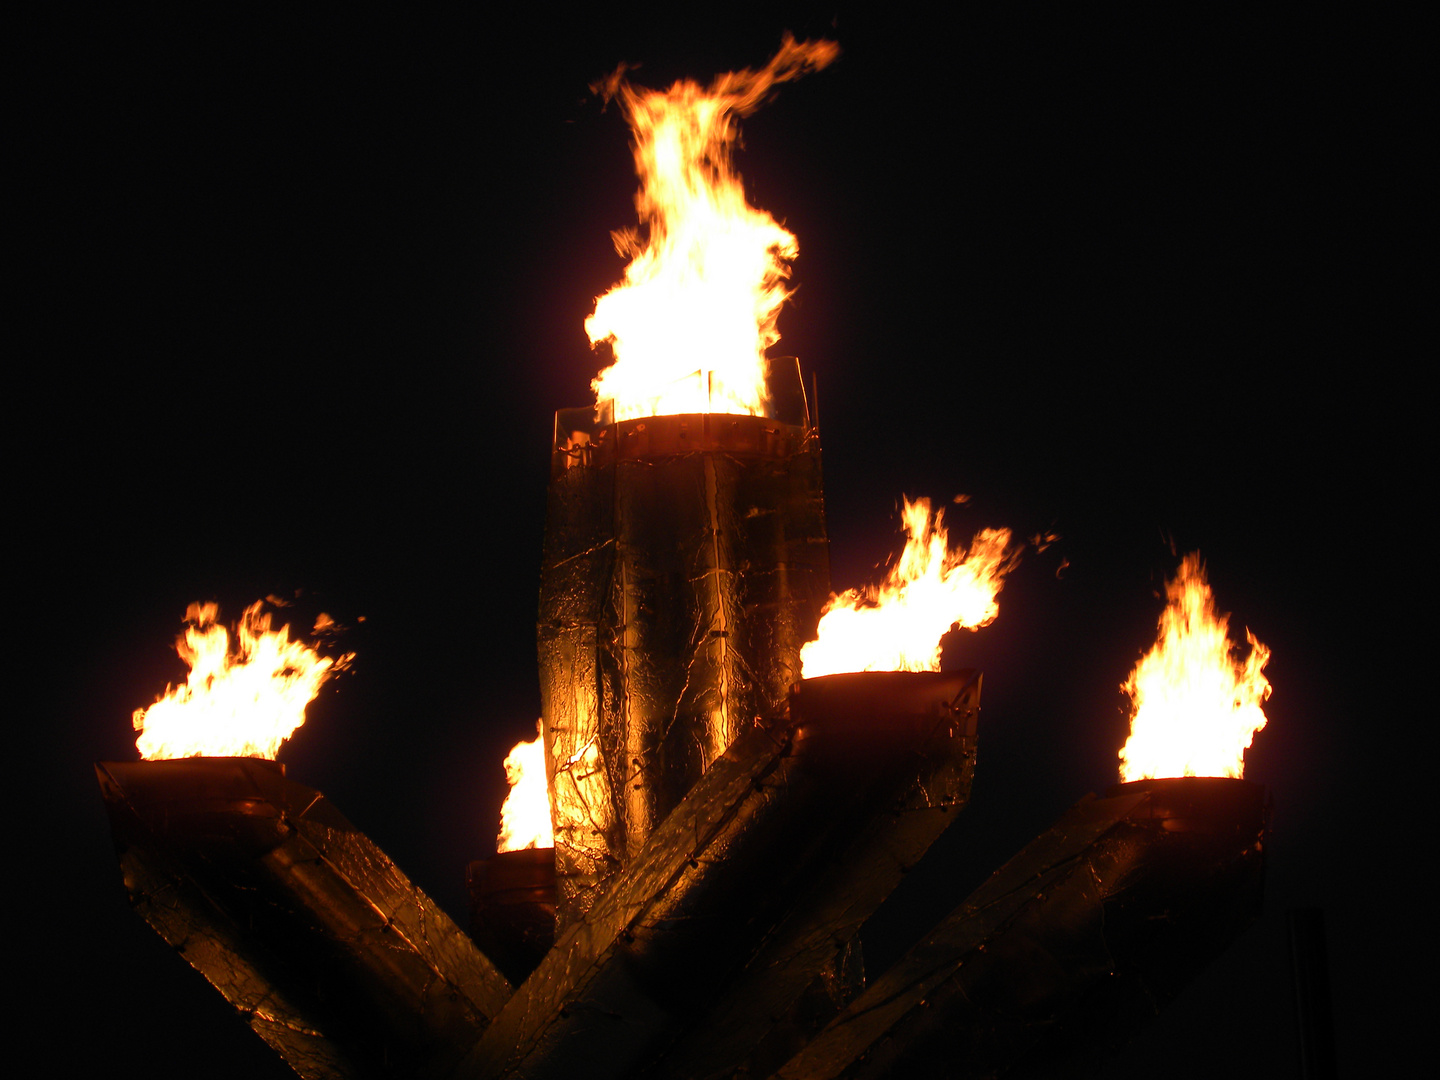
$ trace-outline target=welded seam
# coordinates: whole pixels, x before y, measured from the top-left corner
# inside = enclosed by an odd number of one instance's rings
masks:
[[[437,979],[457,992],[467,1001],[482,1021],[482,1026],[487,1025],[492,1018],[485,1008],[459,983],[449,977],[431,954],[428,939],[423,937],[419,945],[397,925],[393,915],[388,914],[333,861],[322,847],[306,836],[303,841],[315,852],[315,861],[322,863],[339,879],[347,885],[356,897],[380,919],[383,928],[409,949],[411,953],[421,960],[432,980]],[[399,898],[402,903],[409,902],[422,911],[421,927],[423,932],[424,900],[428,900],[424,893],[407,880],[404,888],[397,889],[397,893],[409,893]],[[349,936],[341,940],[358,942],[370,928],[358,925]],[[381,858],[397,876],[403,878],[396,866],[382,853]],[[403,952],[398,946],[391,946],[392,950]]]
[[[712,456],[705,457],[706,505],[711,540],[712,556],[711,566],[714,572],[711,576],[712,601],[715,613],[712,620],[720,622],[718,628],[712,624],[706,640],[714,640],[716,633],[724,636],[719,637],[721,656],[718,665],[721,715],[723,727],[727,734],[730,730],[730,705],[731,689],[729,683],[728,659],[732,648],[729,637],[730,626],[726,617],[724,592],[719,586],[720,570],[725,569],[722,565],[718,515],[718,485]],[[710,748],[715,758],[725,751],[725,747],[715,746]]]
[[[598,553],[604,549],[614,545],[615,541],[613,537],[605,540],[584,550],[550,564],[550,569],[558,568],[576,560]]]
[[[847,1015],[842,1014],[841,1026],[874,1012],[882,1010],[919,989],[924,997],[963,967],[970,954],[983,946],[985,942],[1009,931],[1016,921],[1029,912],[1034,901],[1045,899],[1042,895],[1021,904],[1007,917],[985,931],[974,945],[957,958],[953,956],[926,967],[883,999]],[[1020,885],[981,905],[965,910],[964,919],[974,918],[1022,892],[1033,889],[1035,882],[1057,871],[1062,871],[1050,885],[1050,891],[1062,886],[1072,878],[1077,868],[1074,864],[1082,862],[1094,871],[1083,852],[1047,867]],[[916,948],[926,944],[923,940]]]

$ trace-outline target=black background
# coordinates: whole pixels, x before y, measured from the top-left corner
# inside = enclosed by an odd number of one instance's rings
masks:
[[[281,757],[297,780],[322,790],[449,911],[464,920],[463,863],[493,850],[507,748],[532,732],[539,705],[532,634],[552,410],[586,402],[596,366],[581,321],[622,270],[607,233],[633,222],[634,179],[624,120],[588,94],[587,83],[629,60],[647,86],[765,63],[785,31],[836,37],[844,55],[746,120],[739,162],[751,198],[798,234],[801,250],[779,348],[818,376],[834,584],[861,584],[898,548],[898,496],[972,497],[950,517],[962,538],[988,524],[1063,537],[1011,575],[996,623],[959,644],[986,676],[979,777],[965,832],[895,900],[878,950],[919,931],[1083,794],[1110,786],[1127,726],[1119,685],[1153,637],[1164,581],[1187,550],[1203,552],[1220,606],[1272,647],[1273,696],[1246,768],[1275,798],[1266,916],[1109,1073],[1114,1076],[1292,1075],[1294,1030],[1283,928],[1287,906],[1320,904],[1328,920],[1341,1065],[1397,1063],[1420,1007],[1404,992],[1419,919],[1413,805],[1425,739],[1404,687],[1422,668],[1410,626],[1429,577],[1417,440],[1406,418],[1419,388],[1397,372],[1419,354],[1403,331],[1414,297],[1393,274],[1415,245],[1402,194],[1415,141],[1404,104],[1415,71],[1332,7],[1297,20],[1248,8],[1004,8],[1004,13],[804,10],[787,15],[373,16],[338,6],[286,16],[177,10],[54,14],[24,31],[16,259],[11,468],[16,686],[10,976],[41,1022],[73,1033],[47,1045],[64,1072],[112,1064],[162,1076],[281,1074],[267,1051],[125,906],[90,761],[134,756],[130,713],[184,673],[170,646],[189,601],[215,599],[228,618],[265,593],[299,596],[297,623],[324,609],[348,625],[355,670],[326,687]]]

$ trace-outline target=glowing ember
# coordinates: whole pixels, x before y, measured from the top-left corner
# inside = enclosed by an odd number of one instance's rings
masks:
[[[941,637],[955,624],[974,630],[991,622],[998,614],[997,596],[1005,575],[1018,560],[1019,549],[1011,550],[1009,529],[988,529],[978,533],[969,549],[949,550],[942,509],[932,516],[928,499],[905,500],[903,514],[907,542],[901,557],[880,586],[832,596],[822,616],[816,640],[801,647],[802,677],[866,670],[939,670]]]
[[[501,829],[497,843],[497,852],[554,846],[544,755],[543,735],[537,735],[535,740],[516,744],[503,763],[511,789],[501,809]]]
[[[304,709],[331,675],[347,666],[353,654],[334,659],[322,656],[302,642],[289,640],[289,625],[272,632],[270,615],[259,601],[247,608],[235,629],[236,643],[232,653],[230,633],[217,621],[217,604],[190,604],[186,614],[187,629],[175,648],[191,669],[185,684],[170,687],[149,709],[137,709],[132,717],[142,758],[147,760],[200,756],[247,756],[274,759],[282,743],[304,722]],[[334,626],[328,616],[321,614],[316,627]]]
[[[1168,604],[1161,617],[1159,640],[1138,664],[1123,688],[1132,700],[1131,734],[1120,754],[1122,782],[1154,777],[1209,776],[1242,777],[1245,750],[1267,721],[1261,706],[1272,690],[1263,672],[1271,651],[1246,630],[1251,650],[1243,662],[1237,659],[1227,635],[1228,616],[1218,616],[1198,553],[1192,553],[1183,560],[1177,576],[1167,584]]]
[[[619,101],[634,134],[634,154],[641,187],[635,201],[645,240],[633,228],[612,234],[619,254],[631,258],[623,280],[600,299],[584,325],[592,343],[609,342],[616,361],[591,383],[599,401],[613,399],[615,419],[691,412],[766,413],[765,350],[780,338],[776,326],[780,308],[790,292],[785,283],[798,249],[796,238],[767,213],[749,206],[730,157],[739,132],[735,119],[753,113],[772,86],[826,66],[839,54],[837,44],[827,41],[797,43],[787,34],[777,55],[760,72],[745,70],[717,76],[708,90],[691,81],[679,81],[664,93],[630,86],[623,66],[595,90]]]

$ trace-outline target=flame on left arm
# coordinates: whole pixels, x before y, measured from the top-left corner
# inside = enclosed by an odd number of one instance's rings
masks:
[[[304,710],[328,678],[348,665],[354,654],[334,658],[324,657],[303,642],[290,640],[288,624],[272,631],[270,614],[260,600],[248,607],[235,627],[234,648],[227,627],[217,622],[218,608],[215,603],[192,603],[186,611],[186,630],[175,648],[191,669],[185,683],[170,687],[151,707],[134,710],[133,721],[142,758],[148,760],[200,756],[244,756],[274,759],[280,747],[304,721]],[[331,626],[328,615],[319,618]]]

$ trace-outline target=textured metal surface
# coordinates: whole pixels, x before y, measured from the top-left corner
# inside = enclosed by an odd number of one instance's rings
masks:
[[[730,1052],[738,1057],[783,1022],[804,1023],[804,1006],[823,1007],[824,979],[842,977],[849,937],[967,797],[974,752],[974,704],[979,682],[973,673],[864,673],[833,677],[825,702],[893,700],[866,725],[853,713],[829,718],[799,706],[793,729],[758,727],[742,735],[717,760],[582,918],[560,932],[555,947],[496,1018],[459,1075],[478,1077],[620,1077],[641,1075],[649,1066],[673,1074],[658,1058],[683,1030],[705,1017],[735,980],[776,984],[761,1006],[778,1014],[745,1014],[746,1031]],[[926,705],[897,714],[892,694],[845,694],[878,678],[893,688],[901,681],[929,688],[901,698]]]
[[[500,852],[490,859],[472,862],[467,869],[467,883],[471,904],[470,934],[478,947],[512,983],[519,985],[530,973],[554,944],[556,905],[554,849],[546,847]]]
[[[236,1007],[248,1024],[302,1077],[445,1076],[511,994],[511,987],[450,919],[317,792],[286,779],[280,766],[256,759],[194,759],[98,764],[97,768],[127,891],[137,911]]]
[[[787,913],[744,967],[651,1070],[655,1077],[707,1078],[729,1076],[743,1066],[745,1075],[764,1074],[790,1057],[839,1012],[862,987],[843,974],[859,963],[857,931],[968,803],[973,777],[981,678],[977,671],[948,673],[866,672],[827,676],[798,683],[791,695],[791,713],[796,726],[796,753],[824,771],[837,801],[864,804],[879,762],[903,761],[907,780],[886,806],[878,802],[833,835],[834,844],[789,893]],[[950,748],[942,755],[916,738],[927,729]],[[849,810],[836,807],[836,815],[848,816]]]
[[[636,855],[660,821],[738,736],[756,726],[781,722],[790,686],[799,678],[799,646],[812,637],[830,585],[815,429],[758,417],[700,414],[626,421],[571,437],[584,449],[557,447],[548,507],[538,633],[542,704],[556,841],[561,926],[586,911],[605,881]]]
[[[1075,1075],[1123,1043],[1258,914],[1263,870],[1262,840],[1266,817],[1263,789],[1236,779],[1184,778],[1120,785],[1103,799],[1085,798],[1016,856],[875,982],[803,1050],[775,1073],[781,1079]]]

